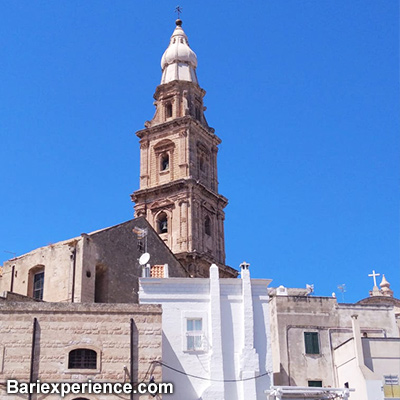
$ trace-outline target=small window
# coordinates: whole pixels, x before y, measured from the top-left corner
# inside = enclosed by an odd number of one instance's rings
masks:
[[[165,114],[166,118],[168,118],[172,117],[172,104],[170,103],[166,103],[165,108]]]
[[[199,107],[195,107],[195,118],[200,121],[201,117],[201,115]]]
[[[384,378],[385,385],[395,385],[395,386],[399,385],[399,377],[396,375],[385,375]]]
[[[69,352],[68,365],[68,369],[96,369],[97,365],[97,354],[94,350],[88,349],[76,349]]]
[[[200,156],[199,163],[200,170],[203,172],[205,172],[205,166],[204,157],[202,156]]]
[[[44,278],[44,271],[40,271],[40,272],[35,273],[33,279],[33,298],[40,300],[44,299],[43,298]]]
[[[307,354],[320,354],[319,343],[318,332],[304,332],[305,348],[306,355]]]
[[[202,321],[201,317],[196,319],[187,319],[186,323],[187,351],[196,351],[203,350],[203,342]]]
[[[211,221],[209,217],[210,216],[206,216],[205,221],[205,225],[204,223],[205,229],[205,234],[209,236],[211,236]]]
[[[165,171],[169,169],[169,154],[167,153],[165,153],[161,155],[161,159],[160,168],[161,171]]]
[[[163,212],[159,214],[158,219],[158,233],[167,233],[168,231],[168,221],[166,213]]]
[[[318,380],[309,380],[308,383],[308,387],[322,387],[322,381]]]

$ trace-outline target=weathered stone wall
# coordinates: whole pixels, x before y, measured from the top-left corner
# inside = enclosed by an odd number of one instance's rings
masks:
[[[336,387],[338,383],[333,368],[333,348],[344,342],[352,337],[351,315],[356,314],[361,326],[361,331],[369,337],[398,337],[398,331],[393,307],[387,306],[348,304],[338,304],[336,298],[328,297],[298,296],[276,296],[272,298],[270,310],[271,316],[271,333],[273,356],[274,384],[285,386],[289,385],[308,386],[308,380],[321,380],[324,386]],[[320,354],[305,354],[304,332],[318,332]]]
[[[29,271],[39,266],[44,267],[44,281],[43,300],[51,302],[72,302],[72,296],[75,302],[129,303],[137,303],[138,279],[142,274],[142,268],[139,264],[138,259],[145,250],[145,244],[147,240],[147,251],[151,254],[150,265],[161,264],[169,264],[169,276],[184,277],[189,275],[144,218],[138,218],[118,225],[88,234],[82,234],[80,237],[40,248],[5,263],[0,281],[0,293],[11,290],[16,293],[31,296],[29,288],[33,286],[29,278]],[[142,240],[143,249],[139,245],[137,235],[132,232],[134,227],[145,228],[149,231],[146,240]],[[14,266],[14,277],[12,285],[12,274]]]
[[[184,277],[189,276],[171,252],[164,244],[158,235],[150,226],[144,218],[138,218],[113,227],[91,234],[85,245],[84,256],[84,267],[81,272],[82,280],[82,301],[95,301],[93,279],[99,278],[99,273],[103,275],[103,285],[99,287],[100,296],[96,301],[108,303],[117,303],[138,302],[138,279],[142,274],[142,268],[137,260],[146,249],[140,250],[137,235],[133,233],[134,227],[147,228],[148,232],[147,238],[141,241],[143,246],[147,245],[147,251],[151,255],[149,263],[153,265],[168,264],[169,275],[173,277]],[[90,279],[86,276],[90,273]]]
[[[161,359],[161,343],[162,339],[161,318],[161,307],[156,305],[118,304],[119,305],[91,304],[42,303],[38,302],[26,303],[0,302],[0,382],[4,383],[8,378],[29,382],[30,371],[33,321],[37,317],[37,327],[34,366],[34,379],[50,382],[83,382],[90,378],[95,382],[121,382],[130,380],[124,370],[125,365],[129,370],[130,360],[131,318],[134,322],[133,336],[134,364],[133,375],[135,383],[144,380],[148,382],[150,378],[147,373],[151,362]],[[96,351],[99,359],[97,370],[76,370],[68,369],[68,352],[76,348],[88,348]],[[162,381],[161,368],[156,366],[152,372],[156,382]],[[4,386],[0,383],[0,399],[8,400],[12,398],[4,393]],[[115,399],[112,395],[96,395],[96,400]],[[58,396],[45,396],[49,399],[58,399]],[[136,398],[148,398],[148,395]],[[76,395],[66,398],[80,397]]]
[[[57,302],[70,301],[72,294],[72,271],[73,267],[72,250],[76,247],[76,254],[75,269],[81,269],[82,249],[82,238],[78,237],[73,239],[52,244],[32,251],[19,257],[10,260],[4,263],[3,273],[0,279],[0,293],[4,291],[12,291],[19,294],[26,295],[31,295],[29,286],[31,283],[29,277],[29,271],[36,267],[44,266],[44,283],[43,300]],[[77,286],[75,295],[80,295]],[[14,265],[14,278],[12,284],[12,275]]]

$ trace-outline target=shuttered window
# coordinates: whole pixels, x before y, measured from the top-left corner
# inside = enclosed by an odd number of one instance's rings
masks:
[[[308,354],[320,354],[319,343],[318,332],[304,332],[305,348],[305,353]]]

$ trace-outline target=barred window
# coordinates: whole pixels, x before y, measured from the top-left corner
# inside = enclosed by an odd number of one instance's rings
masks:
[[[96,351],[89,349],[76,349],[69,352],[68,369],[96,369],[97,365],[97,355]]]

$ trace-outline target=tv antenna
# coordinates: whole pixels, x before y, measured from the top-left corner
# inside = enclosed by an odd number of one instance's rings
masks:
[[[314,291],[314,284],[306,284],[307,295],[309,295],[313,293]]]
[[[8,253],[13,255],[12,259],[15,258],[16,258],[17,254],[17,253],[5,250],[3,250],[4,253]]]
[[[343,282],[343,284],[337,286],[337,287],[342,294],[342,301],[344,302],[345,300],[345,298],[344,294],[346,291],[346,286]]]
[[[143,251],[143,247],[144,248],[144,252],[147,253],[147,243],[148,229],[146,228],[142,228],[135,226],[132,230],[133,233],[136,234],[140,251]],[[143,245],[143,241],[144,239],[144,243]]]

